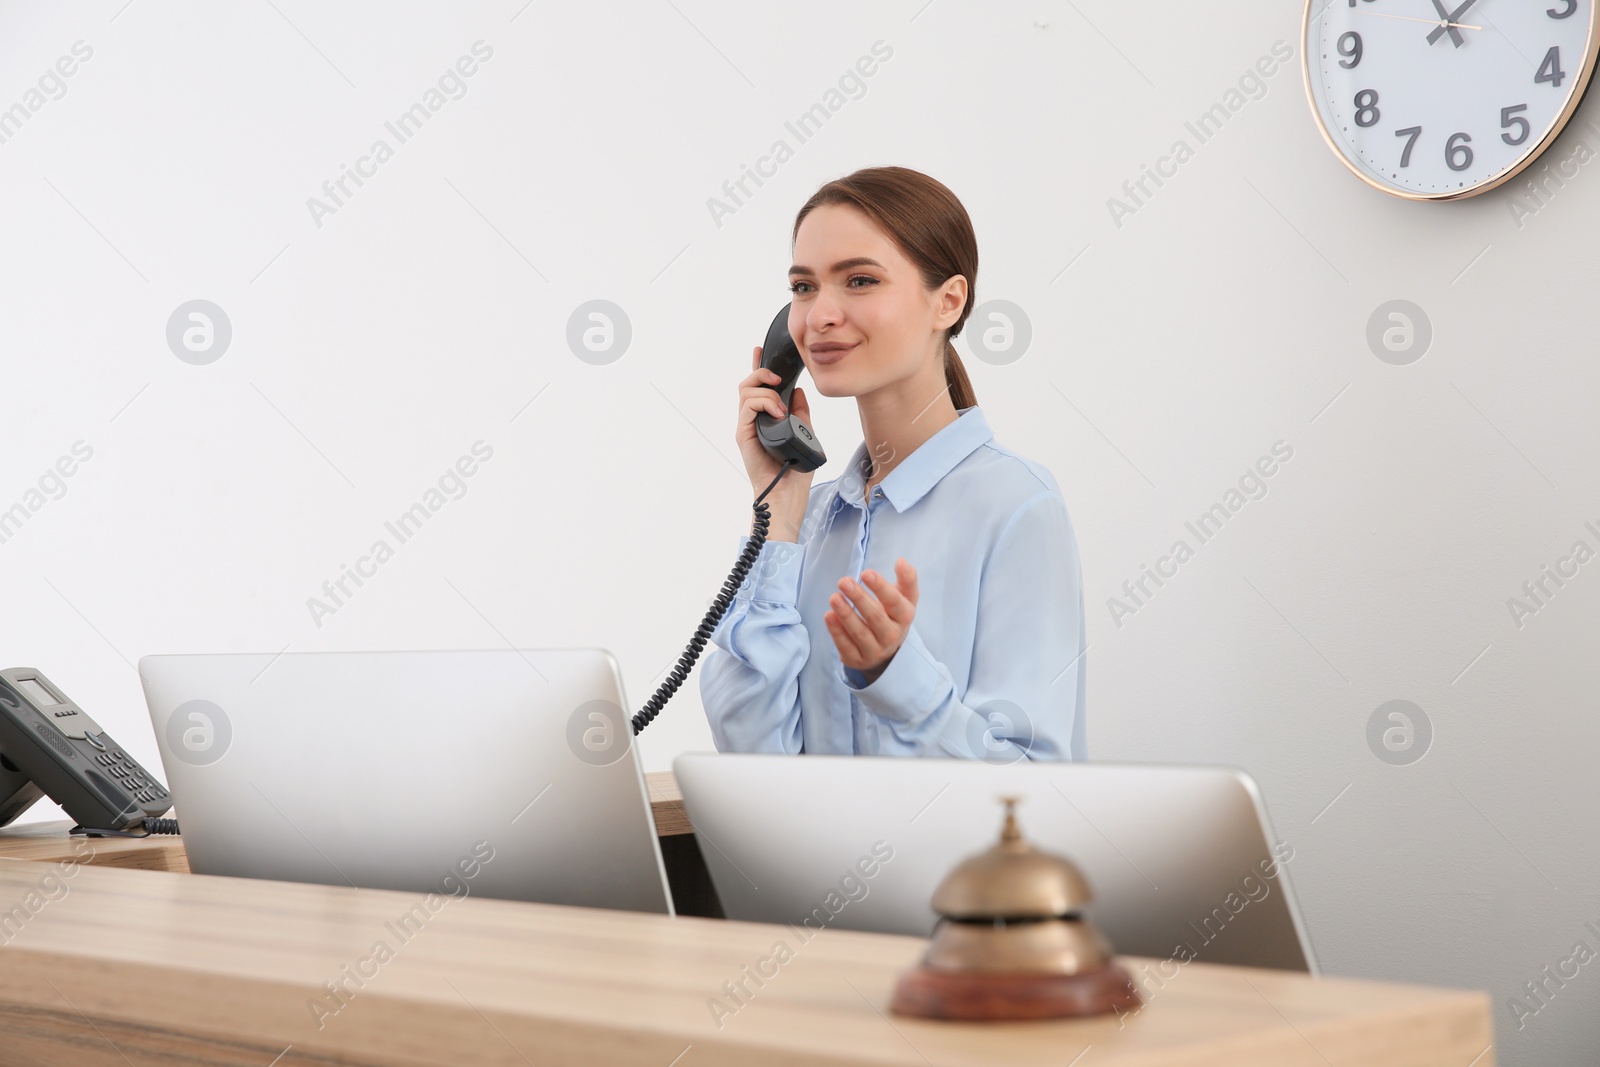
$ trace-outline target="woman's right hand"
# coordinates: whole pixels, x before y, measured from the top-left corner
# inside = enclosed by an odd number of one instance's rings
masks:
[[[761,442],[757,434],[756,417],[760,412],[782,420],[787,415],[775,386],[780,379],[776,372],[760,366],[761,346],[753,348],[752,373],[739,384],[739,410],[736,439],[752,485],[752,497],[760,494],[776,478],[783,462],[773,457]],[[765,499],[772,509],[768,540],[796,542],[807,504],[814,472],[801,472],[791,467]],[[791,395],[793,413],[810,425],[809,405],[802,389],[797,385]]]

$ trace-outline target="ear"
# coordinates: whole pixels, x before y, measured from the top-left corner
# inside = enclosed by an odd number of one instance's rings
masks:
[[[935,298],[936,316],[935,324],[941,328],[949,328],[959,320],[967,302],[969,292],[967,279],[962,275],[957,274],[946,280]]]

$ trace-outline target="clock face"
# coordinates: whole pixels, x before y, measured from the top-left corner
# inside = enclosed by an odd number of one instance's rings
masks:
[[[1543,151],[1573,113],[1590,79],[1595,59],[1596,0],[1308,0],[1304,26],[1304,74],[1313,109],[1331,146],[1358,176],[1386,191],[1409,198],[1448,199],[1479,193],[1510,178]]]

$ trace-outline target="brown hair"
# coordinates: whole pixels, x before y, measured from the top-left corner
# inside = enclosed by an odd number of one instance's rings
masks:
[[[956,274],[964,276],[968,284],[967,299],[959,317],[946,333],[944,371],[952,401],[958,410],[977,405],[975,395],[961,360],[951,341],[961,330],[972,309],[975,297],[978,253],[974,230],[964,206],[946,186],[923,173],[903,167],[888,166],[862,169],[822,185],[801,208],[795,220],[792,240],[796,238],[802,221],[813,208],[823,205],[846,204],[861,210],[885,232],[920,271],[925,288],[932,290]]]

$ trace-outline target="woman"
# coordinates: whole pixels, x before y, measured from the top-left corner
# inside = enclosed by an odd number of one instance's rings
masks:
[[[1084,610],[1077,545],[1064,500],[1050,471],[996,443],[953,345],[972,307],[978,260],[975,235],[964,207],[944,185],[914,170],[881,166],[822,185],[801,209],[794,225],[789,330],[821,395],[856,398],[864,438],[839,478],[812,488],[812,475],[791,470],[770,490],[771,529],[750,573],[711,636],[714,648],[700,670],[701,693],[716,745],[722,751],[976,757],[996,761],[1086,758],[1084,734]],[[782,467],[756,438],[756,414],[787,415],[755,348],[752,373],[740,383],[737,440],[755,493],[767,488]],[[804,390],[792,392],[793,413],[811,424]]]

